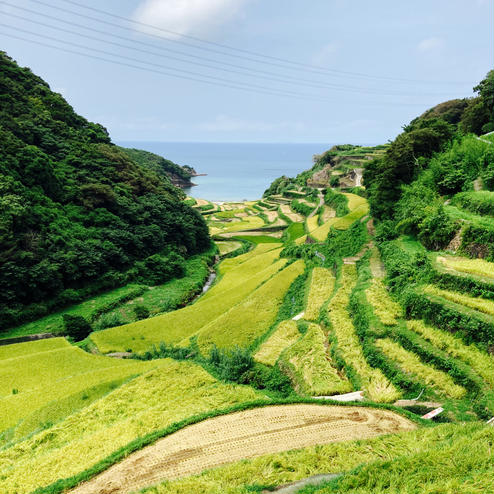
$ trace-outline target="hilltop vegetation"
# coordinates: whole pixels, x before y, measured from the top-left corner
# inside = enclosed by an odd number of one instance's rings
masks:
[[[137,281],[154,285],[183,274],[183,260],[210,247],[207,228],[201,216],[183,202],[184,193],[172,185],[166,175],[138,165],[128,153],[113,145],[105,129],[79,116],[59,94],[52,92],[47,84],[28,69],[19,67],[6,54],[0,53],[0,86],[1,100],[0,123],[0,276],[0,329],[40,316],[58,307],[83,300],[95,292]],[[164,168],[167,161],[156,164]]]

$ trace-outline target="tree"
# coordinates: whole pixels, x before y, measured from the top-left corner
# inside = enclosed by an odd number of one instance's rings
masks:
[[[86,338],[93,331],[90,325],[83,316],[77,315],[63,314],[64,334],[74,339],[74,341],[80,341]]]

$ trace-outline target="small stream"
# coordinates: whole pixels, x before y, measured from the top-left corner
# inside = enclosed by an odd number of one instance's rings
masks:
[[[209,275],[202,289],[202,294],[206,293],[214,282],[217,276],[216,272],[214,271],[212,271]]]
[[[362,178],[363,170],[361,169],[354,169],[355,175],[356,175],[355,182],[356,180],[355,185],[356,187],[360,187],[362,184]]]

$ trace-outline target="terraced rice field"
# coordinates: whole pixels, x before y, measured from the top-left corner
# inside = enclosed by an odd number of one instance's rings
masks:
[[[219,252],[221,256],[231,253],[238,249],[242,246],[242,243],[237,241],[217,241],[216,244],[218,246]]]
[[[450,291],[441,289],[432,285],[424,286],[424,293],[442,298],[454,303],[461,305],[488,315],[494,316],[494,301],[477,297],[472,297],[459,292]]]
[[[262,399],[263,395],[246,386],[220,383],[196,364],[163,359],[157,368],[147,372],[45,430],[0,451],[0,492],[22,494],[28,494],[38,487],[48,485],[60,478],[66,478],[85,470],[135,439],[165,428],[174,423],[194,415],[217,409],[223,409],[236,404]]]
[[[435,389],[440,393],[449,397],[458,399],[463,397],[466,393],[465,388],[454,383],[453,379],[448,374],[436,369],[430,365],[425,364],[414,354],[406,350],[398,344],[387,338],[376,341],[376,346],[382,350],[389,358],[397,362],[400,367],[407,373],[417,376],[423,382]]]
[[[260,347],[254,356],[255,360],[266,365],[273,366],[276,362],[283,351],[298,340],[301,336],[295,321],[291,320],[287,320],[280,323],[276,329],[264,343]]]
[[[377,402],[392,402],[399,398],[400,393],[379,369],[371,367],[367,362],[364,356],[360,342],[356,334],[351,318],[347,311],[349,296],[357,281],[356,265],[347,264],[342,266],[342,272],[340,281],[341,285],[328,306],[328,316],[331,323],[331,327],[337,342],[339,352],[347,364],[352,366],[361,379],[363,389],[370,399]]]
[[[449,270],[461,273],[469,274],[485,278],[493,282],[494,282],[494,263],[486,261],[482,259],[470,259],[456,256],[441,255],[436,257],[436,261]]]
[[[280,358],[280,366],[290,377],[295,388],[301,395],[318,396],[340,394],[352,391],[352,385],[335,367],[331,361],[326,346],[327,339],[319,325],[315,324],[310,324],[305,334],[299,340],[284,351]]]
[[[365,292],[368,301],[371,305],[375,314],[381,322],[383,324],[387,326],[392,326],[396,324],[398,319],[402,316],[402,310],[400,305],[392,300],[383,282],[377,278],[373,278],[370,286]]]
[[[165,480],[198,473],[204,470],[247,458],[320,444],[375,437],[386,433],[411,430],[416,428],[412,422],[390,411],[351,407],[302,404],[259,408],[213,418],[185,428],[132,455],[92,480],[72,490],[70,494],[90,494],[108,492],[115,494],[125,494]]]
[[[304,221],[304,217],[298,213],[294,212],[288,204],[281,204],[280,207],[281,212],[291,220],[291,221],[296,222],[302,222]]]
[[[311,281],[306,308],[304,318],[310,321],[316,321],[319,317],[320,310],[325,301],[329,299],[333,292],[335,281],[334,275],[329,269],[317,267],[313,269],[311,276]]]

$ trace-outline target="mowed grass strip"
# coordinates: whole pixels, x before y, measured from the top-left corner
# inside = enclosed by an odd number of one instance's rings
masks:
[[[425,339],[438,348],[466,363],[484,380],[492,386],[494,386],[494,358],[486,353],[483,352],[473,345],[467,345],[449,332],[440,330],[427,325],[423,321],[417,320],[411,320],[407,322],[407,327],[419,334]]]
[[[298,340],[301,336],[295,321],[291,320],[281,321],[272,335],[262,344],[254,356],[255,360],[266,365],[272,366],[275,364],[283,350]]]
[[[459,399],[466,395],[466,389],[454,383],[453,379],[447,374],[429,365],[422,362],[417,355],[404,349],[402,346],[388,338],[376,340],[376,345],[387,357],[396,362],[401,369],[406,373],[415,375],[422,381],[440,393],[455,399]]]
[[[436,257],[436,261],[440,263],[448,269],[463,273],[470,274],[486,278],[494,282],[494,263],[481,259],[470,259],[461,257],[457,257],[441,255]]]
[[[352,386],[347,379],[339,375],[329,358],[325,344],[326,338],[320,326],[316,324],[311,323],[302,338],[284,351],[280,358],[280,365],[291,378],[295,388],[299,393],[311,396],[318,396],[345,393],[352,390]]]
[[[217,468],[206,470],[200,474],[167,482],[145,490],[144,494],[244,494],[261,490],[263,486],[275,487],[300,480],[317,474],[340,473],[349,471],[362,465],[380,461],[379,468],[375,468],[372,478],[373,483],[360,490],[348,491],[363,494],[378,493],[392,494],[401,493],[456,494],[464,491],[461,482],[475,472],[486,472],[484,481],[478,484],[478,488],[466,491],[472,494],[485,494],[492,484],[492,443],[494,439],[494,428],[476,422],[464,424],[442,424],[435,427],[420,428],[413,431],[399,432],[370,439],[348,440],[338,443],[324,444],[243,460]],[[448,482],[449,478],[453,481],[452,489],[442,488],[434,491],[434,481]],[[413,459],[403,469],[394,472],[393,460],[406,461],[408,457]],[[412,490],[405,492],[403,484],[408,482]],[[352,477],[356,486],[360,477]],[[408,475],[411,470],[417,475]],[[421,471],[422,465],[428,466]],[[417,454],[424,457],[417,459]],[[456,468],[461,463],[461,469]],[[433,458],[432,462],[426,458]]]
[[[443,298],[449,301],[489,315],[494,316],[494,301],[489,300],[478,297],[473,297],[457,292],[441,289],[433,285],[428,285],[423,288],[424,293]]]
[[[201,297],[201,302],[238,286],[257,273],[267,268],[275,262],[279,257],[280,249],[275,249],[259,254],[228,270],[221,269],[222,274],[220,280],[210,288],[208,292]]]
[[[307,302],[304,319],[311,321],[316,321],[319,317],[320,310],[325,301],[327,301],[333,292],[335,283],[335,278],[331,270],[320,267],[316,267],[312,270],[310,287]]]
[[[328,306],[328,315],[337,343],[339,353],[348,365],[352,366],[362,381],[362,388],[370,400],[378,402],[392,402],[399,398],[400,393],[379,369],[371,367],[366,360],[352,321],[347,310],[350,294],[357,283],[357,273],[355,265],[343,265],[340,280],[341,286],[331,300]]]
[[[92,333],[90,338],[103,353],[115,351],[124,351],[128,349],[135,351],[144,351],[150,348],[153,344],[157,345],[161,342],[177,343],[191,336],[204,326],[217,318],[241,302],[263,282],[267,280],[286,264],[286,260],[280,260],[247,279],[243,279],[240,285],[214,296],[203,300],[199,299],[196,303],[179,310],[123,326],[118,327]]]
[[[300,260],[288,266],[268,280],[241,302],[202,328],[197,334],[197,340],[200,350],[206,353],[215,345],[220,348],[230,348],[237,345],[243,347],[247,347],[266,332],[273,323],[280,307],[284,296],[291,284],[304,270],[304,262]]]
[[[374,313],[381,322],[383,324],[389,326],[395,325],[397,323],[397,319],[402,316],[402,310],[399,304],[392,300],[382,280],[373,278],[370,287],[365,290],[366,297],[373,309]]]
[[[90,467],[132,441],[156,430],[161,430],[174,423],[197,414],[246,402],[262,399],[263,395],[246,386],[222,384],[196,364],[163,359],[161,366],[138,377],[57,424],[17,444],[0,452],[0,493],[27,494],[39,487],[53,483],[58,479],[72,476]]]
[[[25,342],[0,346],[0,360],[20,357],[31,354],[63,348],[66,348],[71,346],[65,338],[61,337],[51,338]]]

